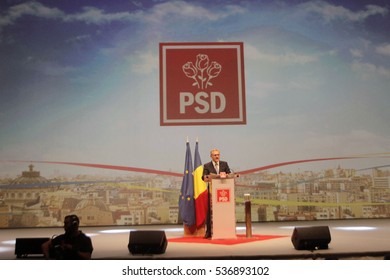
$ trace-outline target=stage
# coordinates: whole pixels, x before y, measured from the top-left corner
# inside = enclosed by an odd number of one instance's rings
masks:
[[[236,231],[238,236],[237,240],[206,240],[202,238],[192,238],[184,237],[183,227],[176,225],[131,226],[103,227],[81,227],[80,229],[92,238],[94,250],[91,258],[100,260],[151,259],[183,260],[194,259],[255,259],[281,260],[298,259],[373,259],[382,260],[390,255],[390,219],[363,219],[361,220],[310,221],[275,222],[257,223],[252,224],[252,238],[246,238],[245,224],[237,224]],[[30,228],[26,229],[1,229],[0,246],[0,259],[5,260],[18,259],[15,254],[15,238],[22,238],[52,237],[63,232],[63,228]],[[128,249],[130,231],[144,231],[153,230],[164,231],[167,239],[167,246],[165,252],[161,254],[131,254]],[[330,231],[331,239],[328,249],[310,250],[296,250],[291,240],[294,228],[311,227],[319,226],[327,226]],[[42,259],[41,255],[26,255],[27,259]]]

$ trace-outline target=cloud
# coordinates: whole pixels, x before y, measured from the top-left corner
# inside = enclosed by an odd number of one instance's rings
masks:
[[[73,72],[77,72],[78,69],[73,67],[68,66],[64,66],[57,64],[59,63],[51,62],[42,62],[37,68],[37,70],[48,76],[62,76]]]
[[[216,21],[233,15],[245,13],[245,9],[239,6],[233,5],[227,5],[221,9],[214,11],[209,10],[201,6],[192,4],[184,1],[170,1],[164,3],[155,5],[149,14],[145,18],[146,21],[157,22],[161,22],[164,20],[174,17],[175,19],[180,18],[187,19],[204,19],[210,21]]]
[[[362,78],[367,78],[371,76],[376,76],[378,75],[382,77],[389,78],[390,78],[390,70],[382,66],[378,66],[374,64],[370,63],[364,63],[356,61],[352,63],[352,70],[359,73],[364,77]]]
[[[390,43],[386,43],[388,44],[384,44],[380,46],[376,47],[376,52],[379,54],[387,56],[390,56]]]
[[[39,18],[52,19],[61,20],[65,22],[84,22],[88,24],[97,24],[97,25],[110,23],[116,21],[130,21],[142,19],[142,13],[138,11],[134,13],[127,12],[107,13],[103,10],[93,7],[84,7],[81,12],[71,14],[67,14],[59,9],[57,8],[50,8],[38,2],[33,1],[13,6],[2,16],[0,18],[0,27],[14,24],[19,19],[25,16],[30,15]]]
[[[362,153],[362,151],[369,152],[388,151],[386,150],[390,143],[388,138],[383,135],[379,135],[367,130],[351,130],[341,134],[323,134],[307,133],[303,139],[303,146],[307,148],[307,151],[317,151],[320,149],[326,151],[334,151],[336,155],[351,155],[355,153]]]
[[[40,3],[36,2],[29,2],[13,6],[5,13],[0,17],[0,28],[5,26],[14,24],[18,19],[26,15],[30,15],[42,18],[51,19],[57,19],[63,17],[64,13],[60,10],[56,8],[50,8],[45,6]]]
[[[301,114],[303,115],[279,115],[272,118],[266,119],[263,120],[263,124],[267,125],[271,127],[280,127],[282,126],[290,128],[295,128],[300,126],[306,123],[307,119],[306,115]]]
[[[376,46],[372,43],[368,41],[364,40],[362,48],[351,48],[349,51],[354,59],[352,62],[352,68],[355,72],[359,72],[363,74],[363,76],[367,77],[373,75],[379,75],[385,77],[389,77],[390,70],[383,66],[378,65],[378,61],[373,62],[367,61],[369,62],[364,62],[364,60],[369,60],[373,57],[378,57],[373,55],[376,54],[383,56],[390,57],[390,43],[387,43]],[[382,56],[380,61],[382,63],[385,61]]]
[[[56,8],[47,7],[38,2],[28,2],[11,7],[5,15],[0,18],[0,26],[12,24],[20,18],[26,15],[31,15],[42,18],[53,19],[61,19],[66,22],[73,22],[77,21],[92,24],[104,24],[119,21],[132,21],[137,20],[159,22],[164,19],[168,19],[172,17],[180,17],[185,19],[196,18],[205,19],[211,21],[215,21],[232,15],[245,13],[245,9],[236,5],[227,5],[222,9],[218,10],[217,12],[209,10],[201,6],[192,4],[184,1],[171,1],[156,5],[148,12],[138,10],[134,12],[127,12],[107,13],[103,10],[95,7],[84,7],[80,13],[68,14]]]
[[[94,24],[98,25],[112,23],[110,22],[131,21],[143,19],[143,12],[139,10],[133,13],[127,12],[107,13],[103,10],[95,7],[84,7],[81,12],[71,14],[67,14],[59,9],[57,8],[50,8],[38,2],[33,1],[13,6],[5,13],[0,18],[0,28],[5,26],[14,24],[19,19],[28,15],[46,19],[61,20],[65,22],[84,22],[88,24]]]
[[[342,6],[333,5],[328,3],[324,1],[310,1],[300,5],[300,8],[306,13],[314,13],[319,15],[327,22],[335,20],[339,20],[353,22],[358,22],[363,21],[372,16],[379,15],[383,16],[388,14],[388,9],[375,5],[366,5],[364,10],[354,11],[348,9]]]
[[[143,74],[149,74],[154,71],[159,69],[158,68],[159,62],[159,57],[154,52],[150,51],[146,52],[137,52],[133,55],[127,57],[127,59],[132,65],[132,71],[136,73]]]
[[[259,60],[268,62],[272,63],[287,64],[298,64],[302,65],[318,61],[318,57],[314,55],[303,54],[299,54],[294,52],[285,53],[281,54],[276,54],[268,53],[264,52],[250,44],[246,44],[245,49],[245,53],[246,59],[253,60]]]
[[[351,53],[353,57],[361,58],[365,55],[363,55],[363,51],[358,49],[350,49],[350,53]]]
[[[125,22],[137,20],[141,19],[143,15],[141,11],[138,11],[134,13],[125,12],[111,13],[107,13],[100,9],[93,7],[84,7],[82,12],[73,14],[66,15],[63,19],[66,22],[76,22],[74,21],[84,22],[88,24],[93,24],[100,25],[109,23],[114,22]]]
[[[92,24],[99,25],[108,24],[114,22],[141,22],[160,23],[172,19],[182,18],[183,20],[194,19],[203,19],[209,21],[216,21],[232,15],[245,13],[245,9],[236,5],[227,5],[217,11],[211,11],[199,5],[195,5],[184,1],[171,1],[154,5],[149,11],[144,11],[140,9],[133,12],[124,11],[113,13],[108,13],[101,9],[96,7],[83,7],[81,12],[71,14],[67,14],[59,9],[48,7],[38,2],[33,1],[13,6],[5,13],[0,18],[0,28],[5,26],[14,24],[16,21],[24,16],[29,15],[41,18],[61,20],[65,22],[83,22],[87,24]]]

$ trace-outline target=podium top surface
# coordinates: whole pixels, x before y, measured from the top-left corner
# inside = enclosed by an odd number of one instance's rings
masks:
[[[214,179],[230,179],[235,178],[240,176],[237,174],[232,173],[226,174],[226,176],[221,177],[221,175],[220,174],[210,173],[209,175],[205,176],[205,178]]]

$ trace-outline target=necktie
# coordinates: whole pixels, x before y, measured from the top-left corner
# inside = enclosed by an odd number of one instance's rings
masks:
[[[215,164],[216,173],[219,174],[219,164],[217,161]]]

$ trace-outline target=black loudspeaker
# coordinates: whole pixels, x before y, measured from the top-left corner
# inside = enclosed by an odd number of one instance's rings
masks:
[[[168,242],[164,231],[150,230],[143,231],[131,231],[130,233],[128,247],[130,254],[161,254],[165,253]]]
[[[43,255],[43,253],[41,247],[42,244],[50,239],[51,238],[45,237],[40,237],[36,238],[16,238],[15,249],[15,255],[19,258],[26,257],[29,255]]]
[[[328,226],[317,226],[313,227],[307,227],[295,228],[292,235],[291,240],[293,244],[295,249],[300,250],[309,250],[324,249],[328,249],[328,244],[330,243],[331,239],[330,231]]]

